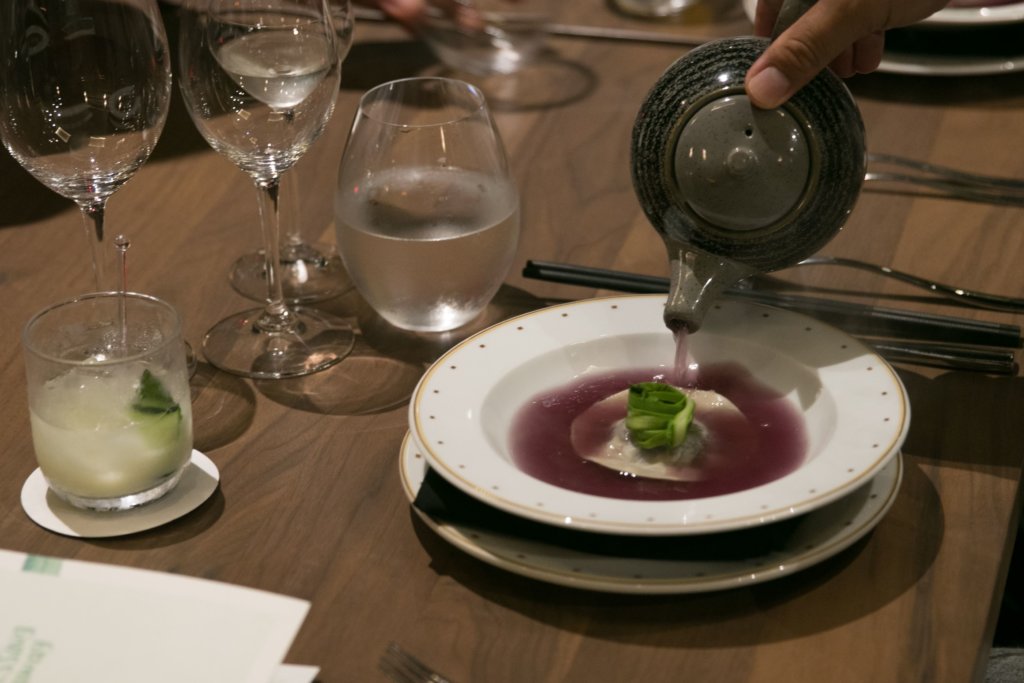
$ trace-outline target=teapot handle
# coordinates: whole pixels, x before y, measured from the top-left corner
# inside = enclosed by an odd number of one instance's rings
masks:
[[[808,10],[815,4],[816,0],[784,0],[783,4],[776,19],[771,36],[773,40],[786,30]]]

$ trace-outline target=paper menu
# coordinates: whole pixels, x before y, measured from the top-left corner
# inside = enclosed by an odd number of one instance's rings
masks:
[[[310,607],[307,601],[229,584],[159,572],[29,555],[0,550],[0,683],[66,683],[70,681],[173,683],[271,683]]]

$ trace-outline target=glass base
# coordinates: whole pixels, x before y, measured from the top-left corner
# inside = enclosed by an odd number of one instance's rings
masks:
[[[625,14],[636,17],[652,19],[663,19],[675,16],[696,4],[699,0],[612,0],[613,7]]]
[[[354,344],[354,334],[350,326],[339,318],[319,311],[296,308],[287,311],[288,325],[267,325],[265,309],[252,309],[225,318],[209,330],[203,340],[203,351],[207,361],[219,369],[237,375],[254,379],[275,379],[308,375],[325,369],[337,363],[347,356]]]
[[[349,290],[352,286],[340,257],[332,247],[301,244],[283,245],[278,270],[285,301],[290,304],[314,303],[331,299]],[[267,301],[268,291],[264,251],[244,255],[235,261],[230,272],[230,282],[233,288],[244,297],[257,301]]]
[[[92,511],[111,512],[123,511],[138,507],[155,501],[163,497],[175,488],[179,482],[186,468],[182,467],[178,471],[151,489],[119,497],[105,498],[93,498],[80,496],[63,490],[47,480],[50,489],[60,498],[73,507]]]

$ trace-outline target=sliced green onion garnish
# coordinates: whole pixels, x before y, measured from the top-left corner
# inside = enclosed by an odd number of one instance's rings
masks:
[[[695,405],[693,400],[677,388],[663,383],[653,382],[645,382],[632,385],[629,390],[626,424],[631,440],[642,449],[649,449],[679,446],[684,441],[693,417]]]

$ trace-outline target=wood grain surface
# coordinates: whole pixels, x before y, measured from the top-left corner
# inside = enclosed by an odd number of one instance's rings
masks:
[[[880,682],[981,680],[1019,514],[1024,435],[1024,385],[1019,378],[898,367],[911,399],[912,425],[903,453],[905,479],[893,509],[869,537],[824,563],[777,581],[722,592],[666,597],[608,595],[553,586],[491,568],[444,542],[414,516],[400,486],[396,459],[406,429],[408,397],[425,367],[458,337],[402,334],[379,321],[353,290],[321,306],[356,323],[361,331],[354,354],[332,370],[301,380],[253,383],[201,366],[193,382],[197,445],[221,468],[221,487],[203,507],[170,525],[124,538],[76,541],[34,526],[20,508],[19,491],[34,465],[19,332],[35,310],[92,287],[82,223],[73,205],[52,195],[5,155],[0,158],[0,295],[4,301],[0,368],[0,548],[182,573],[289,594],[312,601],[312,609],[287,661],[320,665],[323,682],[384,680],[376,662],[389,641],[396,640],[458,683],[520,681],[789,681]],[[653,81],[683,52],[678,47],[557,37],[550,42],[557,59],[527,79],[483,83],[509,152],[523,200],[523,230],[517,260],[501,292],[477,327],[551,302],[593,296],[602,292],[523,279],[518,272],[528,257],[665,275],[665,252],[634,198],[629,171],[629,144],[634,114]],[[108,229],[130,236],[130,286],[168,300],[183,313],[187,338],[197,347],[205,330],[226,315],[252,305],[233,292],[226,277],[233,259],[259,245],[255,193],[246,177],[198,137],[177,94],[167,127],[153,158],[108,204]],[[960,79],[873,74],[848,83],[865,119],[869,149],[1024,179],[1024,73]],[[1024,297],[1024,209],[868,190],[863,193],[846,228],[822,253],[860,258],[982,290]],[[402,76],[444,72],[424,47],[390,24],[359,23],[330,129],[294,171],[302,187],[301,221],[306,239],[333,242],[332,208],[335,171],[360,94],[374,84]],[[1021,317],[940,306],[905,287],[864,274],[819,268],[780,274],[784,280],[816,290],[843,290],[865,301],[1019,324]],[[676,24],[650,24],[618,17],[602,3],[567,0],[556,4],[560,22],[725,36],[749,33],[749,23],[732,3],[703,6]]]

